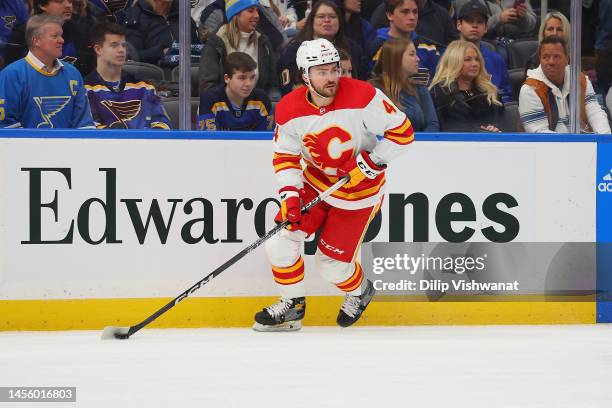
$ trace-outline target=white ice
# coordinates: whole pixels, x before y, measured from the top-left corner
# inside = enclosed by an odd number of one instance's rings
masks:
[[[32,333],[28,332],[0,333],[0,386],[77,386],[77,404],[51,404],[52,407],[120,407],[239,407],[243,408],[354,407],[382,408],[397,407],[570,407],[612,407],[612,327],[605,325],[567,326],[407,327],[306,328],[296,333],[256,333],[246,329],[209,329],[143,330],[128,340],[99,340],[100,332],[89,331]],[[0,408],[7,406],[39,408],[47,404],[0,404]]]

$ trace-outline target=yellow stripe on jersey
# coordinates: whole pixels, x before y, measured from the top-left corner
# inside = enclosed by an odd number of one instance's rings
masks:
[[[348,200],[355,200],[367,197],[372,196],[379,192],[381,188],[385,182],[385,178],[383,177],[378,184],[370,188],[363,190],[355,192],[348,193],[338,190],[334,192],[331,196],[337,198]],[[308,182],[316,187],[320,191],[324,191],[329,188],[333,184],[326,184],[322,182],[312,175],[307,167],[304,171],[303,175]]]
[[[214,103],[211,109],[212,113],[215,114],[219,111],[229,111],[229,109],[226,103],[224,102],[218,102]]]
[[[405,145],[409,144],[414,141],[414,132],[410,121],[407,118],[400,126],[389,130],[384,133],[384,138],[401,145]]]
[[[274,166],[274,169],[275,173],[291,168],[301,170],[302,166],[298,163],[290,162],[286,162]]]
[[[258,109],[260,112],[262,116],[268,116],[268,112],[266,108],[264,103],[261,101],[249,101],[247,104],[246,108],[247,110],[252,109]]]

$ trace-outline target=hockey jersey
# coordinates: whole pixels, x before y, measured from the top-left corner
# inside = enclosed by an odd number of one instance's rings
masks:
[[[198,117],[198,129],[211,131],[216,130],[251,131],[271,131],[274,127],[274,120],[271,114],[271,103],[269,98],[265,92],[258,88],[253,89],[252,93],[245,99],[239,110],[235,108],[227,96],[225,90],[225,84],[220,84],[212,88],[203,92],[200,97],[200,101]]]
[[[119,84],[115,87],[103,80],[95,69],[85,79],[85,87],[89,101],[94,122],[97,128],[147,129],[171,129],[171,122],[166,113],[161,99],[156,93],[154,86],[144,82],[135,80],[129,73],[123,72]]]
[[[409,119],[379,90],[364,82],[350,78],[340,78],[338,90],[332,103],[324,107],[317,107],[308,100],[308,87],[301,87],[284,96],[276,107],[273,164],[279,186],[294,186],[302,189],[304,181],[321,193],[339,180],[336,174],[338,167],[362,151],[368,151],[375,162],[385,164],[403,152],[414,139],[414,133]],[[370,207],[377,204],[384,193],[385,176],[384,172],[365,187],[342,187],[325,200],[332,206],[349,210]],[[379,141],[377,135],[384,136]]]
[[[416,48],[416,53],[419,58],[419,63],[418,72],[410,78],[416,85],[429,85],[435,73],[438,62],[440,57],[440,53],[435,45],[428,42],[414,32],[412,34],[412,41]],[[365,56],[368,62],[368,73],[370,73],[379,58],[384,42],[394,38],[389,35],[389,27],[381,28],[376,31],[376,37],[367,43],[365,52]]]
[[[25,4],[23,0],[4,0],[0,2],[0,55],[4,54],[5,45],[13,28],[21,24],[24,24],[28,19],[29,15]]]
[[[11,64],[0,72],[0,127],[49,128],[94,128],[92,118],[81,75],[76,68],[69,64],[63,64],[57,60],[57,69],[52,72],[47,72],[42,69],[43,65],[33,54],[29,53],[26,57]]]

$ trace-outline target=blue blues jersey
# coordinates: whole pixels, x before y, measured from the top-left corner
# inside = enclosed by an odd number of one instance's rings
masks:
[[[116,86],[103,80],[95,69],[85,79],[85,84],[93,118],[97,128],[146,129],[150,128],[159,129],[171,129],[171,123],[163,106],[162,100],[156,93],[154,86],[145,82],[135,80],[133,76],[125,72],[123,73],[120,81]]]
[[[225,84],[220,84],[212,88],[203,92],[200,97],[200,101],[198,117],[198,129],[203,130],[223,130],[246,131],[269,131],[274,129],[274,120],[271,111],[271,103],[269,98],[265,92],[259,88],[255,88],[252,92],[244,101],[240,109],[234,108],[228,98],[225,91]]]
[[[15,26],[25,24],[29,16],[26,6],[23,0],[2,0],[0,3],[0,54],[4,55],[5,44],[8,40],[9,36]]]
[[[440,55],[436,45],[429,43],[413,32],[412,35],[412,41],[415,46],[417,55],[419,58],[419,64],[418,73],[411,78],[414,84],[419,85],[429,85],[435,73],[437,65],[439,61]],[[365,56],[368,62],[368,77],[371,72],[375,64],[378,60],[384,42],[393,38],[389,34],[389,27],[376,30],[376,37],[367,43],[365,52]]]
[[[93,128],[93,122],[81,74],[72,65],[59,63],[58,69],[51,73],[45,72],[31,54],[9,65],[0,72],[0,127],[49,128]]]

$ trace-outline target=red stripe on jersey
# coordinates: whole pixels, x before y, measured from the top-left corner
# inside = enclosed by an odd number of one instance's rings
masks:
[[[273,166],[276,174],[277,173],[283,170],[290,169],[297,169],[301,170],[302,166],[300,161],[301,159],[301,155],[295,155],[280,153],[275,153],[273,157]]]
[[[384,134],[384,138],[401,145],[406,145],[412,143],[414,140],[414,133],[413,128],[409,120],[407,119],[400,125],[392,129],[387,130]]]

